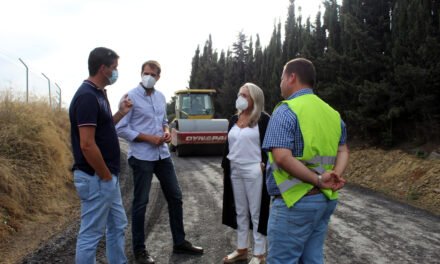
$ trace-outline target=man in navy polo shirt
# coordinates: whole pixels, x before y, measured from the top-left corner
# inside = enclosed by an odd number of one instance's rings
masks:
[[[99,47],[91,51],[88,61],[89,76],[78,89],[72,100],[69,110],[69,114],[71,125],[71,136],[74,159],[73,171],[74,177],[74,183],[81,201],[81,224],[77,240],[75,260],[77,264],[95,263],[97,245],[106,231],[106,250],[108,262],[117,264],[126,263],[127,261],[124,251],[124,230],[127,224],[127,219],[122,202],[119,184],[120,160],[120,151],[118,139],[114,125],[131,109],[131,103],[126,96],[121,100],[118,111],[113,117],[104,87],[116,82],[118,75],[117,69],[119,56],[113,51],[107,48]]]

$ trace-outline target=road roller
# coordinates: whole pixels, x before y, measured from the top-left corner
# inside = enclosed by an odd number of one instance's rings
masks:
[[[227,138],[228,119],[215,119],[214,116],[215,111],[213,98],[216,92],[214,89],[186,89],[176,91],[175,118],[170,125],[172,139],[170,145],[171,151],[175,151],[177,156],[181,157],[185,156],[220,155],[223,153],[224,145]]]

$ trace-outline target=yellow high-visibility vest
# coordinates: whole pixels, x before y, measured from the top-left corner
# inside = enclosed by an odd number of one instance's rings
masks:
[[[341,133],[341,119],[339,113],[317,96],[313,94],[307,94],[291,99],[280,102],[275,108],[282,104],[287,104],[290,109],[296,114],[301,131],[304,143],[303,155],[296,158],[302,162],[310,169],[320,174],[333,169],[336,159]],[[292,206],[314,187],[313,185],[302,181],[289,174],[282,169],[277,167],[275,163],[271,152],[268,152],[269,160],[277,186],[280,190],[282,198],[288,207]],[[320,189],[328,199],[333,200],[338,198],[338,193],[328,189]]]

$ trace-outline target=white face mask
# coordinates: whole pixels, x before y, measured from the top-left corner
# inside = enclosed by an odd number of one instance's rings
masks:
[[[150,75],[143,75],[142,78],[142,85],[146,88],[150,89],[153,88],[156,82],[156,79]]]
[[[243,111],[244,110],[248,108],[248,102],[244,97],[240,96],[239,96],[236,101],[236,109]]]

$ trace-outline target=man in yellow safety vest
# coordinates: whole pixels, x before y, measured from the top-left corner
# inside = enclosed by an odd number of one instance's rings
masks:
[[[273,197],[268,226],[268,264],[303,263],[323,263],[323,247],[329,219],[336,207],[338,195],[337,191],[344,186],[345,182],[342,175],[348,163],[348,148],[346,144],[347,135],[345,125],[338,112],[313,93],[316,75],[314,65],[308,60],[300,58],[289,61],[284,67],[280,87],[282,96],[285,100],[278,104],[274,111],[268,126],[263,145],[263,149],[268,152],[269,160],[266,186],[269,194]]]

